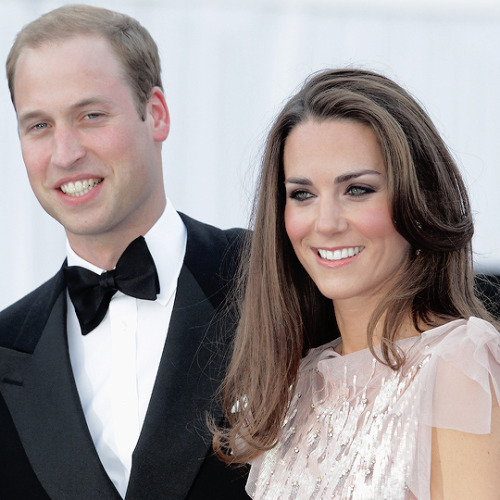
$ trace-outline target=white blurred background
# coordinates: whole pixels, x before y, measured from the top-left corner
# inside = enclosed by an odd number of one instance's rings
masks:
[[[247,226],[260,155],[267,128],[289,95],[295,91],[309,73],[328,67],[355,66],[384,73],[411,91],[427,109],[461,167],[470,190],[476,223],[475,250],[477,270],[500,273],[500,165],[500,3],[496,0],[242,0],[97,0],[81,2],[125,12],[137,18],[152,34],[158,44],[162,60],[164,84],[172,120],[171,132],[163,150],[167,193],[176,208],[206,222],[222,227]],[[41,210],[29,186],[18,144],[15,113],[10,102],[6,80],[3,76],[0,85],[2,182],[0,186],[0,261],[5,265],[0,284],[0,309],[17,299],[54,274],[65,256],[65,237],[62,228]],[[0,59],[3,64],[15,36],[22,26],[45,12],[72,1],[0,0]]]

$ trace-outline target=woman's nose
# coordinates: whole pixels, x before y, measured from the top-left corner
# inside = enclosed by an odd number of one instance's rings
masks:
[[[326,201],[322,201],[319,206],[316,223],[316,230],[320,233],[328,235],[343,231],[347,228],[347,221],[344,216],[343,211],[339,204],[330,200]]]

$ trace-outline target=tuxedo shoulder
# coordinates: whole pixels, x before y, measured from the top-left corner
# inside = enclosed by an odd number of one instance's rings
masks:
[[[213,249],[226,248],[224,247],[235,245],[234,250],[237,252],[248,231],[241,228],[222,229],[212,225],[194,219],[182,213],[180,215],[188,231],[188,245],[199,246],[202,248]]]
[[[240,228],[222,229],[216,227],[209,224],[198,221],[184,214],[180,214],[187,230],[187,244],[185,261],[190,269],[197,268],[204,269],[210,272],[216,271],[226,277],[228,273],[232,277],[239,262],[240,253],[248,231]]]
[[[239,228],[223,229],[193,219],[184,214],[180,214],[187,230],[187,245],[184,263],[191,272],[215,306],[224,302],[225,298],[231,287],[234,278],[237,273],[241,253],[248,231]]]
[[[35,347],[30,345],[28,338],[20,335],[22,331],[29,331],[33,334],[29,337],[35,339],[37,330],[41,330],[46,322],[57,298],[64,289],[65,285],[61,270],[56,275],[25,296],[6,308],[0,312],[0,346],[20,350],[24,352],[29,352]]]

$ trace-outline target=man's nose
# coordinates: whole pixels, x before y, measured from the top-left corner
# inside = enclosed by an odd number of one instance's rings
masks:
[[[54,165],[61,168],[70,168],[83,157],[85,153],[85,149],[79,140],[77,132],[68,126],[60,126],[55,129],[53,136],[52,155],[51,159],[53,164]]]

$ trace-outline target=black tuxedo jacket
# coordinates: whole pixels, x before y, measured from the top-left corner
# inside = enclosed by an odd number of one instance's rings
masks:
[[[245,470],[228,468],[212,455],[210,435],[205,424],[206,413],[210,411],[218,423],[222,421],[221,411],[213,402],[225,365],[228,341],[234,330],[234,322],[226,315],[216,314],[222,307],[233,274],[243,233],[239,230],[223,231],[182,216],[188,232],[187,247],[163,354],[144,424],[132,458],[132,469],[126,499],[200,499],[235,500],[244,498]],[[5,500],[68,499],[77,500],[120,499],[119,495],[100,462],[83,414],[69,359],[66,330],[66,290],[61,270],[55,276],[29,295],[0,313],[0,499]]]

